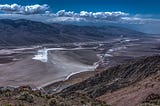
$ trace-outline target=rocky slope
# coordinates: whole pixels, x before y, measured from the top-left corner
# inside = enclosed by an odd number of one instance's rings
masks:
[[[0,46],[7,45],[17,46],[18,45],[32,45],[36,44],[53,43],[65,43],[78,42],[104,40],[111,38],[119,37],[122,35],[132,37],[141,36],[146,34],[139,32],[123,28],[109,26],[107,27],[100,27],[82,26],[68,25],[52,24],[48,24],[26,20],[20,19],[22,20],[17,20],[1,19],[0,22]]]
[[[112,106],[136,106],[141,104],[145,104],[143,103],[148,101],[146,101],[146,98],[148,98],[148,96],[153,94],[158,95],[160,94],[160,73],[158,74],[153,74],[131,85],[117,90],[109,93],[106,93],[96,99],[103,101],[104,101],[111,105]],[[158,101],[160,100],[159,98]],[[152,104],[151,106],[153,106]]]
[[[62,95],[68,92],[72,91],[76,91],[82,92],[87,94],[91,97],[96,98],[103,101],[108,102],[112,105],[115,106],[123,106],[127,105],[130,106],[134,106],[143,101],[143,99],[151,93],[160,93],[160,56],[151,56],[149,57],[144,57],[137,60],[137,59],[125,64],[119,65],[115,67],[110,68],[84,81],[69,87],[61,92],[63,94]],[[141,99],[134,99],[136,98],[143,98]]]
[[[22,87],[17,88],[7,87],[8,88],[2,87],[0,89],[0,106],[109,106],[104,103],[96,100],[84,94],[76,92],[70,92],[62,96],[56,95],[52,95],[44,94],[46,93],[39,90],[33,90],[28,86],[24,86]]]
[[[139,106],[160,106],[160,94],[155,94],[153,93],[149,95]]]

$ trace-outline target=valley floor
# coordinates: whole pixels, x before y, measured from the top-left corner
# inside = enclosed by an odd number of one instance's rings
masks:
[[[0,59],[1,57],[0,64],[1,62],[0,69],[0,86],[14,86],[29,85],[35,88],[44,88],[49,92],[53,92],[58,91],[71,85],[86,79],[98,73],[102,70],[104,70],[109,67],[124,63],[138,57],[143,56],[156,54],[160,54],[160,42],[157,38],[143,39],[137,39],[122,38],[118,39],[113,39],[112,41],[100,42],[73,43],[66,45],[67,44],[57,45],[50,45],[40,46],[28,47],[12,49],[6,49],[8,50],[2,49],[0,51]],[[48,51],[47,56],[48,60],[46,62],[38,60],[33,59],[36,54],[37,56],[37,51],[42,50],[43,53],[43,47],[48,48],[66,48],[63,50],[52,50]]]

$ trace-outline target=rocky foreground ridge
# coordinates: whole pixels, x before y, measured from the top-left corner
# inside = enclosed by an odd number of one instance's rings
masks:
[[[149,57],[144,57],[137,60],[135,60],[125,64],[116,66],[108,69],[107,70],[100,73],[95,76],[88,79],[82,82],[69,87],[67,89],[63,90],[63,93],[71,91],[79,91],[79,90],[88,94],[93,97],[97,97],[102,95],[107,92],[112,92],[118,89],[128,86],[149,76],[153,74],[158,74],[160,71],[160,56],[153,56]]]
[[[77,92],[70,92],[62,96],[58,95],[53,95],[47,94],[44,92],[40,90],[32,90],[32,88],[28,86],[22,86],[17,88],[7,87],[1,87],[0,90],[0,106],[109,106],[104,103],[99,101],[92,98],[91,98],[85,94]]]
[[[136,59],[128,63],[127,63],[110,68],[84,81],[69,87],[61,92],[62,95],[68,92],[73,91],[77,92],[82,92],[87,94],[91,97],[104,101],[112,105],[117,106],[134,106],[145,100],[145,98],[151,94],[157,93],[155,94],[159,95],[160,93],[160,56],[158,55],[156,56],[142,57],[138,59]],[[138,101],[135,99],[139,97]]]
[[[107,106],[107,104],[111,105],[112,106],[160,106],[160,55],[155,55],[157,56],[142,57],[138,59],[136,59],[128,63],[127,63],[110,68],[84,81],[71,86],[56,94],[46,94],[45,91],[36,90],[32,90],[30,87],[26,87],[12,88],[14,89],[9,88],[9,89],[2,87],[0,90],[0,105],[5,106]]]

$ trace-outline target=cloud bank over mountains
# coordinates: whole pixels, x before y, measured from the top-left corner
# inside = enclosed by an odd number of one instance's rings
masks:
[[[39,5],[40,4],[31,5],[21,6],[23,5],[14,4],[8,5],[10,4],[0,4],[0,12],[3,12],[4,17],[5,16],[9,15],[8,16],[16,17],[17,16],[21,18],[22,17],[29,17],[34,18],[38,16],[38,15],[45,18],[47,22],[56,21],[90,21],[102,21],[125,22],[125,20],[127,21],[129,20],[130,22],[132,18],[131,18],[129,13],[121,12],[122,11],[110,12],[92,12],[82,11],[78,13],[76,13],[73,11],[69,11],[61,10],[55,13],[51,12],[49,8],[50,8],[47,4]],[[17,15],[18,14],[20,15]]]
[[[1,4],[0,7],[0,11],[4,13],[11,14],[16,14],[29,15],[38,14],[42,14],[55,17],[68,17],[83,18],[96,19],[109,20],[113,21],[111,20],[118,20],[122,17],[130,15],[128,13],[120,12],[121,11],[115,12],[93,12],[81,11],[80,13],[76,13],[72,11],[68,11],[68,12],[64,10],[61,10],[56,13],[51,13],[49,10],[49,6],[47,4],[39,5],[39,4],[23,6],[22,5],[14,4],[8,5],[10,4]]]
[[[0,11],[4,12],[5,13],[9,13],[22,14],[26,14],[24,15],[31,14],[39,14],[43,13],[49,9],[49,6],[46,4],[41,5],[37,4],[33,5],[22,6],[17,4],[10,4],[12,5],[6,4],[1,4],[0,7]]]
[[[156,29],[160,27],[160,19],[148,18],[147,16],[147,18],[143,15],[136,15],[138,14],[133,15],[121,11],[111,12],[95,12],[81,11],[78,13],[77,13],[73,11],[69,11],[61,10],[55,13],[51,11],[49,5],[45,4],[40,5],[40,4],[31,5],[21,6],[23,5],[14,4],[8,5],[10,4],[0,4],[0,12],[3,14],[0,14],[0,19],[29,19],[29,20],[45,22],[50,23],[69,23],[89,25],[116,25],[123,26],[128,28],[132,27],[134,29],[141,31],[145,31],[148,33],[160,33],[159,29]]]
[[[59,17],[76,17],[85,18],[96,19],[109,20],[113,21],[111,20],[117,20],[121,18],[122,17],[128,16],[129,14],[128,13],[120,12],[121,11],[115,12],[92,12],[82,11],[79,13],[75,13],[72,11],[66,12],[65,10],[62,10],[58,11],[55,15]]]

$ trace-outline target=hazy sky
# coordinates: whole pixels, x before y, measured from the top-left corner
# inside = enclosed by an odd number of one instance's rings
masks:
[[[160,0],[1,0],[0,3],[0,18],[9,18],[14,19],[23,18],[46,22],[59,22],[82,23],[89,23],[95,24],[99,23],[98,25],[104,24],[108,25],[109,24],[113,25],[126,26],[130,28],[149,33],[160,33],[159,26],[160,28]]]

